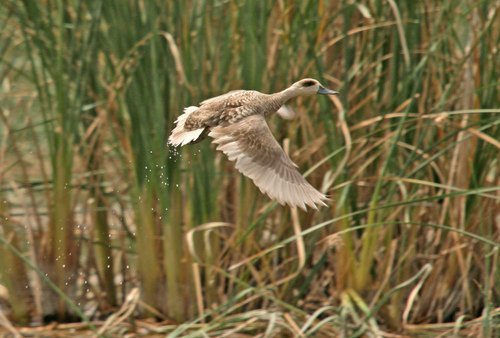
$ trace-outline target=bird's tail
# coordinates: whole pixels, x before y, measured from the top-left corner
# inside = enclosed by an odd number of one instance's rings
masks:
[[[184,127],[185,122],[189,115],[199,108],[195,106],[191,106],[184,109],[184,113],[178,117],[175,122],[177,126],[173,130],[168,140],[168,144],[175,146],[182,146],[198,139],[203,132],[205,128],[202,128],[194,130],[186,130]]]

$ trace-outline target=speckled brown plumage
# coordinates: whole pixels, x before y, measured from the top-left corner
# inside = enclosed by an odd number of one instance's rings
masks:
[[[304,209],[308,206],[317,209],[317,205],[325,206],[326,196],[310,185],[297,170],[297,167],[286,154],[274,138],[264,118],[275,112],[286,119],[293,118],[294,111],[285,105],[288,100],[299,95],[327,94],[332,95],[337,93],[321,86],[317,80],[311,79],[302,79],[283,91],[273,94],[266,94],[255,91],[239,90],[230,92],[201,102],[199,107],[193,106],[185,108],[184,112],[176,121],[176,125],[169,138],[169,144],[177,146],[199,141],[203,137],[207,135],[214,139],[213,143],[217,144],[217,149],[225,153],[231,161],[236,161],[235,167],[246,176],[252,179],[259,189],[280,203]]]
[[[264,114],[277,111],[284,103],[284,98],[277,97],[272,95],[265,94],[255,91],[238,90],[219,96],[201,102],[198,110],[189,115],[185,123],[184,128],[188,130],[194,130],[205,126],[212,127],[220,125],[225,125],[235,123],[248,116],[258,114]]]

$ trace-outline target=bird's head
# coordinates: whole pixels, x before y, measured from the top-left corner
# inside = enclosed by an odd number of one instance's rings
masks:
[[[337,95],[338,93],[337,91],[331,90],[321,85],[319,81],[311,78],[306,78],[301,80],[294,83],[294,84],[288,88],[293,91],[295,95],[313,95],[317,94],[330,95]]]

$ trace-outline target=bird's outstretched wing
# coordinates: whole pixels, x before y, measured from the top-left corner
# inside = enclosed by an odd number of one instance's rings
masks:
[[[317,210],[317,205],[324,206],[327,197],[309,184],[297,170],[297,167],[286,154],[274,138],[263,116],[259,115],[251,115],[236,123],[225,126],[214,127],[208,135],[214,139],[213,143],[218,144],[217,149],[225,153],[231,161],[236,161],[235,166],[241,173],[252,179],[256,186],[264,193],[281,204],[287,204],[293,207],[299,207],[306,210],[306,205]]]

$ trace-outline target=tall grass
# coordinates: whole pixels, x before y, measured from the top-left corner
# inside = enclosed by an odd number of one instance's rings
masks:
[[[465,330],[493,337],[499,329],[498,213],[499,85],[498,77],[499,9],[496,1],[363,1],[359,2],[287,1],[84,1],[4,2],[0,8],[3,29],[0,50],[1,98],[0,161],[0,209],[1,239],[0,283],[9,289],[12,321],[18,323],[54,318],[61,321],[80,316],[98,318],[116,312],[122,304],[129,307],[128,316],[165,318],[177,324],[157,328],[174,336],[236,333],[303,336],[380,335],[387,331],[429,333]],[[314,77],[342,93],[339,98],[299,98],[293,103],[300,116],[292,122],[270,119],[272,131],[304,172],[309,168],[308,180],[332,197],[331,205],[317,212],[297,213],[268,200],[206,141],[175,151],[165,145],[174,120],[184,107],[232,89],[243,88],[274,92],[303,77]],[[60,290],[87,312],[76,311],[56,290]],[[31,264],[24,265],[12,248],[27,254]],[[103,325],[110,335],[124,328]],[[134,296],[137,285],[141,290],[141,302]],[[55,284],[48,285],[40,274],[48,276]]]

